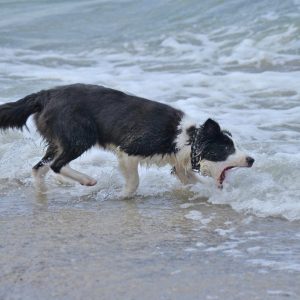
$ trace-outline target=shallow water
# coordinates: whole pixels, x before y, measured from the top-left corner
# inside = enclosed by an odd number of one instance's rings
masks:
[[[257,160],[252,170],[235,170],[229,173],[223,191],[219,191],[209,179],[196,186],[184,188],[170,174],[170,168],[140,168],[141,184],[137,196],[130,201],[122,201],[119,196],[123,181],[118,171],[115,157],[95,148],[73,163],[74,167],[98,179],[97,187],[87,188],[71,183],[60,183],[52,174],[47,178],[48,192],[44,198],[34,194],[31,168],[43,154],[44,146],[31,120],[27,123],[30,131],[0,133],[0,236],[0,298],[51,298],[85,297],[95,298],[101,291],[105,298],[163,298],[199,298],[262,299],[299,298],[300,250],[300,143],[300,84],[300,5],[299,1],[217,1],[98,1],[0,1],[0,102],[14,101],[31,92],[57,85],[81,82],[100,84],[171,104],[183,110],[201,123],[208,117],[213,117],[232,133],[235,140]]]
[[[189,195],[188,191],[177,190],[159,197],[151,196],[146,197],[138,196],[131,200],[100,200],[94,195],[58,198],[57,191],[49,191],[47,196],[35,196],[31,188],[24,186],[2,196],[1,206],[0,257],[1,281],[0,296],[5,299],[84,299],[183,299],[298,299],[300,294],[299,282],[300,278],[300,268],[299,259],[300,247],[299,222],[288,222],[278,218],[247,216],[233,211],[229,206],[209,204],[206,199],[199,198],[186,202]],[[61,192],[67,194],[72,187],[60,187]]]

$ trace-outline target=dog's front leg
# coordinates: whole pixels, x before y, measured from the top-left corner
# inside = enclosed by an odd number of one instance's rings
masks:
[[[172,170],[172,174],[176,176],[181,182],[183,185],[194,184],[195,184],[201,181],[195,173],[191,170],[187,170],[179,166],[175,166]]]
[[[126,155],[125,153],[119,156],[119,166],[125,180],[125,186],[122,193],[124,197],[130,197],[134,194],[138,187],[139,183],[138,165],[139,161],[137,157],[131,156]]]

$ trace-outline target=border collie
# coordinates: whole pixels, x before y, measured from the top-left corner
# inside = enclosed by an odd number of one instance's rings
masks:
[[[30,95],[18,101],[4,104],[0,106],[0,129],[14,128],[21,129],[26,123],[29,116],[33,114],[38,131],[46,141],[48,147],[44,156],[33,168],[33,175],[37,181],[42,180],[50,169],[57,173],[76,181],[83,185],[92,186],[97,183],[95,179],[71,168],[68,164],[93,146],[97,145],[105,149],[112,150],[118,157],[120,169],[126,181],[123,194],[128,197],[136,191],[139,184],[138,165],[143,163],[150,164],[164,165],[169,164],[172,168],[172,172],[184,185],[198,182],[197,172],[214,178],[218,186],[221,187],[228,169],[235,167],[251,167],[254,162],[253,158],[238,150],[233,141],[230,132],[221,129],[218,123],[211,119],[206,120],[203,125],[198,125],[189,119],[185,113],[168,105],[134,96],[101,86],[81,84],[74,84],[41,91]]]

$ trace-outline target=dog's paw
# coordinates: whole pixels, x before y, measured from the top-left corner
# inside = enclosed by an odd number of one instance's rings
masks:
[[[75,182],[71,179],[68,178],[64,176],[59,174],[55,174],[54,177],[57,184],[65,186],[74,186]]]
[[[133,197],[135,193],[135,191],[130,191],[125,189],[125,191],[124,189],[121,193],[121,198],[124,199],[129,199],[133,198]]]
[[[91,178],[87,178],[83,179],[80,183],[81,185],[88,186],[93,186],[97,184],[97,181],[95,179]]]

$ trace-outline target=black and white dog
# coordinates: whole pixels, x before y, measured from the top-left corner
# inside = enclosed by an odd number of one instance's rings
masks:
[[[123,195],[130,196],[135,192],[139,184],[138,165],[141,163],[163,165],[168,164],[172,166],[172,172],[183,184],[196,183],[198,179],[195,171],[214,178],[221,187],[227,170],[234,167],[252,167],[254,159],[237,149],[229,132],[221,129],[218,123],[209,118],[201,127],[194,123],[181,111],[164,104],[130,95],[116,90],[94,85],[75,84],[42,91],[27,96],[19,101],[0,105],[0,128],[4,129],[13,128],[22,129],[30,115],[34,114],[35,121],[38,130],[47,143],[48,147],[44,157],[33,168],[33,173],[37,181],[42,180],[50,168],[55,172],[72,179],[83,185],[92,186],[96,184],[96,180],[71,168],[68,164],[93,146],[97,145],[105,149],[112,150],[118,157],[120,169],[126,181]]]

